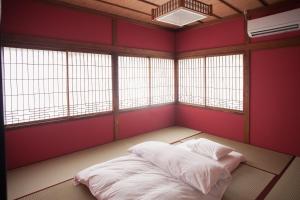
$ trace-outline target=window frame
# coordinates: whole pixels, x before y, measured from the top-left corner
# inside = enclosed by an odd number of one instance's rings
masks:
[[[28,127],[48,124],[51,123],[57,123],[75,120],[78,120],[84,118],[91,118],[100,116],[104,116],[112,114],[114,112],[113,107],[113,101],[110,103],[112,103],[111,110],[108,111],[91,113],[76,115],[70,115],[70,103],[69,94],[70,96],[69,89],[69,71],[68,56],[69,52],[86,53],[99,54],[106,55],[110,55],[110,56],[112,60],[112,54],[110,54],[106,52],[101,51],[85,50],[76,49],[52,48],[45,48],[37,46],[17,45],[1,45],[1,70],[3,70],[4,66],[2,66],[4,61],[2,60],[2,56],[4,52],[3,49],[6,48],[33,49],[31,50],[53,51],[60,51],[64,53],[65,53],[67,62],[66,65],[67,70],[66,75],[66,82],[67,88],[66,92],[67,110],[67,115],[62,117],[55,117],[46,119],[29,121],[25,122],[9,124],[4,124],[6,130],[7,129],[11,129]],[[111,79],[111,84],[113,84],[113,74],[111,74]],[[113,88],[110,89],[112,89],[111,96],[112,94],[111,99],[113,99]],[[3,75],[2,74],[1,81],[3,81]],[[112,62],[111,64],[111,68],[113,68]],[[4,98],[4,95],[0,98]],[[4,117],[5,113],[3,113]],[[112,73],[113,69],[111,72]]]
[[[148,62],[149,72],[148,78],[149,84],[149,104],[144,106],[128,108],[120,109],[120,107],[119,105],[118,112],[122,113],[123,112],[128,112],[145,109],[153,108],[162,106],[167,105],[172,105],[176,104],[176,97],[175,93],[176,87],[175,81],[176,83],[175,67],[176,59],[172,58],[161,57],[151,56],[136,55],[126,54],[117,54],[117,57],[121,56],[122,57],[132,57],[143,58],[147,58]],[[174,82],[173,86],[174,94],[173,102],[162,103],[156,104],[152,104],[151,82],[151,81],[151,58],[158,59],[169,59],[173,60],[173,66]],[[118,77],[115,78],[118,79],[118,102],[119,100],[119,90],[120,92],[119,83],[119,66],[117,66],[118,72]]]
[[[210,54],[206,54],[199,56],[192,56],[182,57],[177,60],[178,62],[178,80],[180,76],[179,73],[179,60],[188,59],[199,58],[203,58],[204,60],[204,70],[205,86],[204,90],[205,90],[204,94],[205,104],[203,105],[190,103],[182,102],[179,101],[179,95],[178,98],[178,104],[181,105],[185,105],[197,108],[210,109],[208,110],[220,111],[224,112],[233,113],[237,114],[242,115],[245,113],[245,88],[247,87],[245,83],[245,79],[246,61],[245,63],[246,57],[246,52],[244,51],[234,51],[230,52],[222,53]],[[242,69],[243,75],[243,81],[242,79],[243,85],[243,93],[242,91],[243,96],[242,100],[243,110],[237,110],[226,108],[225,108],[210,106],[207,105],[207,98],[206,89],[207,91],[206,82],[206,59],[207,57],[222,56],[229,56],[232,55],[242,55],[243,65],[243,71]],[[178,82],[178,90],[179,90],[180,87]],[[180,92],[178,91],[178,96]]]

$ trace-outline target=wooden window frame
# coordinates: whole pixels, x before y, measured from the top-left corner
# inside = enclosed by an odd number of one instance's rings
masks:
[[[176,102],[176,94],[174,102],[161,104],[150,105],[142,107],[119,110],[118,101],[119,94],[118,87],[118,61],[116,61],[119,56],[144,57],[149,58],[149,63],[151,58],[173,59],[176,64],[175,54],[167,52],[161,51],[133,48],[121,47],[114,45],[108,45],[94,44],[83,42],[77,42],[65,40],[52,39],[41,37],[34,37],[22,35],[10,34],[3,34],[0,43],[1,47],[24,48],[42,50],[48,50],[70,52],[88,53],[105,54],[111,55],[112,63],[112,111],[80,115],[74,116],[70,116],[41,120],[26,122],[15,124],[5,125],[5,129],[7,130],[30,127],[33,126],[44,126],[50,124],[61,123],[69,121],[105,116],[110,115],[117,117],[119,113],[152,108],[155,108],[167,105],[174,105]],[[176,74],[173,79],[175,83],[174,88],[176,93]],[[114,138],[117,139],[117,136]],[[149,97],[151,98],[151,94]]]
[[[162,106],[167,105],[172,105],[176,104],[176,96],[174,92],[174,95],[173,102],[160,103],[156,104],[152,104],[152,100],[151,81],[152,76],[151,71],[151,58],[164,59],[173,59],[174,63],[173,67],[174,67],[173,73],[174,71],[175,73],[175,65],[176,60],[173,58],[158,57],[150,56],[142,56],[126,54],[120,53],[121,54],[117,54],[117,56],[128,57],[147,58],[148,62],[149,74],[149,91],[149,104],[144,106],[128,108],[120,109],[118,106],[118,110],[121,114],[123,112],[127,112],[144,109],[153,108]],[[173,86],[175,91],[176,84],[175,86],[176,81],[176,77],[174,74],[174,82]],[[119,66],[116,67],[119,69]],[[119,72],[118,70],[118,74],[119,76]],[[118,96],[119,98],[119,94],[118,93]],[[119,90],[117,91],[119,92]],[[118,81],[119,83],[119,80]],[[118,87],[119,89],[119,86]],[[119,105],[119,102],[118,103]]]
[[[66,82],[67,88],[66,92],[67,108],[67,116],[61,117],[55,117],[47,119],[29,121],[27,122],[16,123],[5,125],[5,129],[12,129],[39,125],[43,125],[51,123],[56,123],[63,122],[71,120],[75,120],[85,118],[97,117],[102,116],[108,115],[113,113],[113,105],[111,106],[112,110],[108,111],[99,112],[76,115],[73,115],[75,116],[70,115],[70,101],[69,97],[70,93],[69,89],[69,72],[68,57],[68,53],[71,52],[72,51],[65,50],[60,49],[59,51],[66,53],[67,64],[66,69],[67,67],[67,71],[66,78],[67,78]],[[100,52],[82,51],[78,50],[73,51],[73,49],[72,52],[85,53],[93,53],[97,54],[112,55],[106,53]],[[20,46],[16,45],[1,45],[1,49],[5,47],[14,48],[25,48],[29,49],[29,47]],[[39,50],[46,50],[53,51],[54,49],[41,48],[37,47],[30,47],[30,49]],[[112,99],[113,97],[113,91],[112,93]],[[113,77],[111,81],[113,82]]]
[[[224,112],[233,113],[241,115],[244,115],[245,111],[245,90],[247,82],[245,80],[245,73],[248,73],[247,69],[247,63],[245,63],[245,62],[247,56],[247,52],[245,51],[233,51],[229,52],[221,53],[209,54],[205,54],[198,56],[188,56],[186,57],[184,56],[177,60],[177,62],[182,59],[197,58],[203,58],[204,60],[204,68],[205,88],[204,97],[205,101],[204,105],[195,104],[189,103],[179,102],[177,98],[177,104],[180,105],[184,105],[193,107],[198,108],[206,109],[211,110]],[[241,54],[243,57],[243,103],[242,101],[243,106],[243,110],[237,110],[225,108],[211,106],[207,106],[207,98],[206,89],[207,91],[206,84],[206,76],[207,78],[206,71],[206,67],[207,69],[206,62],[206,58],[208,57],[219,56],[234,55],[238,55],[236,54]],[[177,77],[179,77],[179,71],[177,68]],[[179,84],[178,87],[179,89]]]

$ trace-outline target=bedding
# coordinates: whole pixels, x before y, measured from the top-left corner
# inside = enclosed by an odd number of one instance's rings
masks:
[[[213,160],[194,153],[186,151],[173,145],[161,142],[153,142],[145,142],[134,146],[129,149],[129,152],[133,153],[149,161],[160,168],[167,172],[173,176],[190,185],[201,191],[206,194],[210,191],[212,186],[214,186],[219,179],[225,179],[231,176],[218,162],[216,162]]]
[[[121,157],[99,164],[90,167],[79,172],[75,177],[75,182],[83,184],[87,186],[95,197],[100,200],[130,200],[134,199],[145,200],[170,200],[184,199],[189,200],[214,200],[221,199],[231,180],[231,176],[229,172],[216,161],[207,158],[174,146],[165,143],[155,142],[147,142],[130,148],[131,154]]]
[[[234,150],[233,148],[220,144],[204,138],[199,138],[201,139],[194,139],[186,141],[186,144],[192,151],[197,153],[208,157],[216,160],[220,160],[223,157],[227,155]]]
[[[245,156],[240,153],[235,151],[231,151],[233,152],[227,153],[229,154],[221,158],[218,162],[225,168],[230,172],[232,172],[238,167],[241,162],[245,162],[246,161]],[[192,152],[192,149],[186,145],[188,141],[187,141],[183,143],[181,143],[177,145],[176,146],[186,150]]]

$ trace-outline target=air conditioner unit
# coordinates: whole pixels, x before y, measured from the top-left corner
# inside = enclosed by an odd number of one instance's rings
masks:
[[[251,20],[248,20],[247,27],[249,37],[258,37],[276,34],[292,31],[299,30],[300,28],[300,8],[296,9],[264,17]]]

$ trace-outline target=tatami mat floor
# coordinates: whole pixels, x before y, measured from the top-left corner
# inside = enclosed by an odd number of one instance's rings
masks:
[[[262,192],[275,176],[281,173],[291,160],[292,156],[241,143],[204,133],[199,134],[199,131],[181,127],[172,127],[148,133],[131,138],[126,139],[103,145],[64,156],[37,163],[32,165],[12,170],[8,172],[8,194],[9,200],[19,198],[23,200],[41,199],[46,200],[54,199],[59,200],[77,199],[85,200],[94,199],[85,187],[73,185],[72,177],[80,170],[89,166],[126,154],[128,148],[133,145],[148,140],[154,140],[172,143],[185,140],[186,139],[204,137],[226,145],[231,146],[245,155],[247,159],[247,163],[240,166],[233,174],[233,180],[226,192],[223,199],[229,200],[238,199],[256,199]]]
[[[266,200],[299,200],[300,198],[300,157],[296,157],[294,161],[291,164],[286,171],[279,180],[269,193],[266,198]]]
[[[129,138],[88,149],[80,151],[67,155],[51,159],[27,166],[8,171],[7,177],[8,193],[8,199],[11,200],[26,195],[72,178],[78,171],[94,164],[100,163],[122,155],[126,154],[128,148],[135,144],[150,140],[163,141],[163,142],[172,143],[199,133],[199,131],[181,127],[170,127]]]

